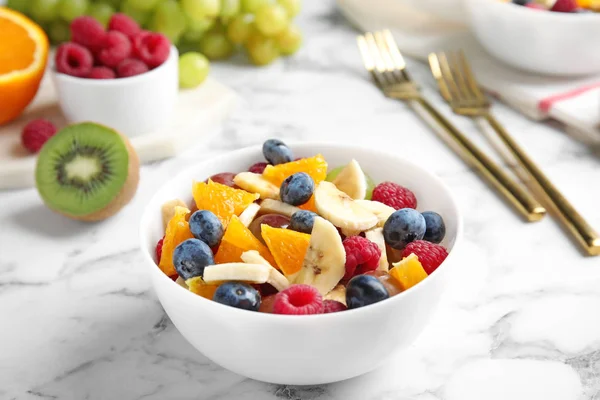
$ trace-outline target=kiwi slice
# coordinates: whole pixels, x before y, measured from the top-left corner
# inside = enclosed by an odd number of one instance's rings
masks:
[[[93,221],[105,219],[119,211],[124,205],[128,203],[136,192],[139,179],[139,159],[128,139],[112,129],[95,123],[87,122],[66,126],[46,142],[38,156],[35,175],[37,189],[45,204],[53,210],[78,220]]]

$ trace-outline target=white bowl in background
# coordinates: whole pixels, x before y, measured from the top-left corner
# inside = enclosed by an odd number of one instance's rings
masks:
[[[600,72],[600,49],[598,42],[600,35],[600,14],[580,14],[562,13],[536,10],[497,0],[464,0],[471,29],[480,43],[491,55],[512,66],[526,71],[540,74],[570,76],[586,75]]]
[[[292,316],[258,313],[229,307],[198,296],[175,283],[158,268],[155,262],[155,245],[164,233],[160,206],[168,200],[179,198],[191,204],[192,181],[205,179],[215,173],[243,171],[263,158],[260,146],[239,150],[204,161],[191,167],[172,179],[158,191],[146,207],[141,221],[140,238],[144,261],[161,304],[178,330],[194,347],[217,364],[236,373],[257,380],[280,384],[306,385],[331,383],[361,375],[377,368],[397,351],[410,345],[422,331],[435,311],[455,263],[452,250],[442,265],[426,279],[414,287],[392,298],[367,307],[338,313],[307,316]],[[354,157],[376,182],[390,180],[406,186],[416,193],[420,210],[434,210],[443,216],[447,229],[446,239],[441,243],[451,250],[459,243],[462,230],[462,219],[449,189],[434,175],[394,154],[357,146],[345,146],[333,144],[303,143],[290,146],[296,157],[307,157],[322,153],[331,167],[345,164]]]
[[[90,79],[75,77],[60,73],[52,68],[52,76],[61,109],[67,120],[71,123],[89,121],[100,123],[113,128],[130,137],[141,135],[161,128],[168,124],[174,114],[178,95],[178,50],[172,45],[169,57],[164,63],[152,70],[133,77],[104,80]]]

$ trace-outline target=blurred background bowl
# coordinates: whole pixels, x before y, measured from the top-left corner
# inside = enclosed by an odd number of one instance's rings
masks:
[[[498,0],[464,0],[468,22],[476,38],[489,53],[505,63],[522,70],[539,74],[569,76],[587,75],[600,72],[600,14],[591,13],[585,14],[551,12],[532,9]]]

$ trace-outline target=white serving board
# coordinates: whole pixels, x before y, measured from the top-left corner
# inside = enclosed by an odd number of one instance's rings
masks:
[[[233,90],[209,77],[202,85],[194,89],[180,91],[177,108],[172,124],[158,131],[135,137],[131,139],[133,145],[143,163],[171,157],[202,139],[208,139],[222,123],[238,103],[238,96]],[[34,187],[34,173],[36,156],[28,153],[21,145],[20,134],[23,127],[33,118],[47,118],[59,127],[66,124],[57,102],[53,85],[47,73],[35,99],[18,119],[0,127],[0,190]]]

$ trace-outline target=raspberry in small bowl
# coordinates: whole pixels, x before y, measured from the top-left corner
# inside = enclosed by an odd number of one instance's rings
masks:
[[[64,43],[57,48],[51,73],[61,109],[67,120],[72,123],[91,121],[109,126],[131,137],[153,132],[167,125],[174,114],[178,92],[178,51],[163,35],[142,30],[135,22],[125,15],[116,13],[112,18],[107,32],[95,19],[88,17],[79,17],[71,23],[72,42]]]

